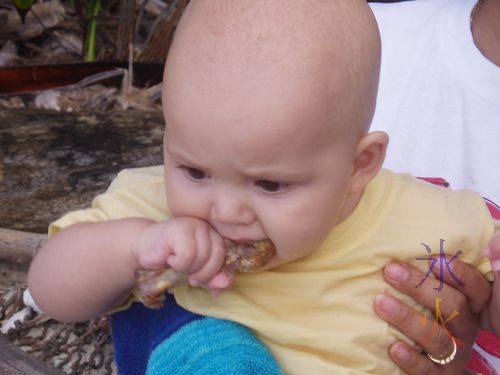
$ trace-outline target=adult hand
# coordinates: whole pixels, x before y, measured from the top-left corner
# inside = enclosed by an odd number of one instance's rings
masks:
[[[500,234],[494,237],[489,243],[486,255],[490,258],[492,267],[495,273],[495,279],[492,290],[493,290],[492,295],[488,308],[483,315],[482,328],[494,332],[500,338],[500,319],[497,318],[500,316]]]
[[[439,279],[429,277],[417,289],[416,286],[426,277],[424,273],[402,262],[394,262],[387,265],[384,270],[384,278],[392,286],[399,291],[409,296],[419,303],[436,313],[436,298],[443,300],[439,307],[444,322],[452,315],[454,310],[458,311],[460,315],[446,322],[445,327],[453,337],[463,343],[457,347],[456,357],[451,363],[444,365],[436,364],[425,355],[421,355],[419,350],[401,341],[396,342],[389,347],[389,354],[392,359],[406,374],[462,374],[471,356],[473,344],[481,323],[480,312],[490,299],[491,287],[481,273],[471,266],[455,259],[450,265],[452,273],[465,284],[464,288],[459,287],[448,272],[443,273],[443,288],[438,292],[434,289],[439,287],[440,283]],[[424,342],[423,349],[435,358],[446,358],[453,352],[453,343],[442,324],[438,324],[432,336],[426,341],[434,325],[429,323],[423,327],[419,326],[424,315],[389,294],[377,295],[374,307],[377,314],[384,320],[398,329],[408,337],[418,343]],[[439,268],[434,266],[434,272],[439,273]]]

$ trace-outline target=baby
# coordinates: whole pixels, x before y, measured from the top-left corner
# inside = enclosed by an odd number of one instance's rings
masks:
[[[399,334],[374,314],[372,304],[375,294],[387,287],[380,271],[392,258],[412,261],[426,271],[430,265],[415,258],[428,256],[427,247],[437,252],[441,245],[451,256],[459,249],[464,253],[459,258],[475,265],[485,274],[491,274],[489,260],[481,256],[481,251],[498,228],[492,220],[480,196],[470,192],[453,192],[410,177],[381,170],[389,137],[383,132],[368,132],[375,105],[380,59],[380,41],[374,18],[364,0],[236,0],[226,1],[192,0],[179,25],[165,67],[163,101],[165,121],[164,166],[122,171],[106,193],[94,199],[93,208],[70,213],[50,226],[51,239],[32,262],[28,282],[31,293],[42,310],[61,321],[85,320],[115,308],[129,299],[137,270],[169,268],[189,275],[189,284],[173,288],[178,304],[197,313],[237,321],[250,328],[262,339],[287,374],[395,373],[399,371],[387,355],[387,346]],[[239,244],[270,240],[277,250],[269,262],[255,273],[237,275],[232,286],[232,278],[221,270],[226,250],[225,238]],[[209,293],[227,289],[216,299]],[[454,308],[441,301],[443,312]]]

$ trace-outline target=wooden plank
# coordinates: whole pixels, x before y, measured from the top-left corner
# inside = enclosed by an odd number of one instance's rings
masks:
[[[29,263],[38,250],[47,239],[47,235],[0,228],[0,260],[6,260],[15,263]]]
[[[104,62],[82,63],[59,64],[27,66],[0,67],[0,93],[0,97],[9,97],[14,93],[27,92],[39,90],[45,90],[51,88],[74,84],[89,76],[100,72],[112,70],[118,68],[128,68],[128,62]],[[159,63],[133,63],[134,73],[134,84],[139,87],[150,86],[157,83],[160,83],[163,75],[163,64]],[[112,80],[113,83],[117,82],[120,83],[121,76],[118,81]],[[105,81],[108,85],[111,82]]]
[[[119,171],[125,168],[148,166],[162,163],[163,118],[160,111],[133,111],[98,113],[65,113],[40,110],[20,109],[20,110],[0,110],[0,227],[38,233],[45,233],[49,223],[69,211],[89,206],[93,197],[104,191]]]
[[[25,353],[10,342],[8,340],[5,336],[0,335],[0,375],[62,375],[63,372],[50,366],[49,365],[34,358]]]

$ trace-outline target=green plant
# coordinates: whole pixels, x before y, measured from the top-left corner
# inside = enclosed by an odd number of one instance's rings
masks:
[[[96,18],[99,14],[101,8],[101,4],[100,0],[90,0],[86,2],[86,12],[88,20],[89,20],[84,41],[84,54],[85,60],[91,62],[95,60],[95,44],[97,24]]]
[[[23,24],[25,22],[25,18],[26,14],[30,9],[33,4],[33,0],[13,0],[15,7],[21,18]]]

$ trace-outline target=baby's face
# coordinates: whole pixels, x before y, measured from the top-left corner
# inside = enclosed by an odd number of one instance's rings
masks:
[[[251,242],[264,239],[272,240],[276,248],[276,254],[266,269],[304,256],[313,251],[326,237],[334,225],[344,219],[352,208],[349,186],[355,142],[331,131],[330,122],[336,118],[329,115],[329,104],[321,83],[268,72],[241,72],[236,80],[227,79],[229,72],[215,70],[210,74],[200,74],[194,71],[167,79],[167,88],[164,92],[164,110],[167,127],[164,146],[166,187],[169,205],[174,216],[192,216],[208,221],[220,235],[235,242]]]

